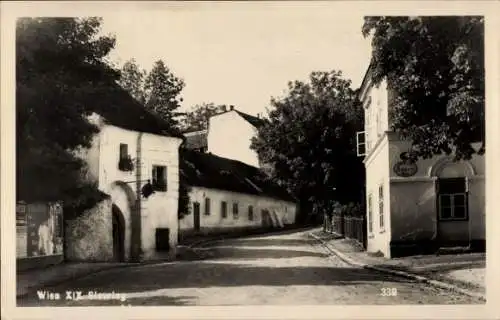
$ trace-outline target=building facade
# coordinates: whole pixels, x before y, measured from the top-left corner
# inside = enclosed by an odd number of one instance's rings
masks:
[[[259,169],[235,160],[223,158],[214,155],[185,150],[181,152],[181,178],[185,180],[190,187],[189,196],[189,209],[179,222],[180,231],[183,235],[232,232],[241,230],[271,228],[281,228],[295,223],[297,208],[295,199],[282,188],[266,180],[264,175]]]
[[[99,189],[110,197],[68,224],[67,229],[67,259],[74,260],[110,261],[108,260],[127,261],[145,260],[168,257],[174,257],[178,238],[178,221],[177,217],[179,178],[179,147],[183,141],[182,136],[168,131],[163,123],[135,102],[125,98],[126,102],[116,108],[93,114],[91,120],[100,128],[100,132],[94,137],[92,147],[80,152],[80,156],[87,161],[87,178],[97,183]],[[145,189],[153,191],[148,197],[144,196]]]
[[[231,107],[228,111],[212,116],[209,120],[207,142],[208,152],[221,157],[240,161],[251,166],[260,167],[260,163],[257,153],[250,148],[251,144],[251,140],[257,133],[258,127],[264,123],[264,120],[239,111]]]
[[[373,84],[371,78],[371,69],[369,68],[363,81],[360,93],[360,99],[363,103],[365,115],[365,131],[358,133],[358,153],[363,156],[366,170],[367,249],[370,252],[382,252],[387,258],[425,251],[433,251],[441,247],[456,246],[475,247],[484,248],[485,236],[485,163],[484,156],[475,155],[470,161],[455,161],[449,156],[441,155],[425,160],[420,159],[415,163],[410,161],[407,156],[411,143],[402,139],[390,129],[389,109],[390,105],[390,92],[384,80],[378,87]],[[474,147],[479,148],[481,144],[477,143]]]

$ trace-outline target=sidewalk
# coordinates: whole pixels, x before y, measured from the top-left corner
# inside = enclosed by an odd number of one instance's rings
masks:
[[[342,259],[349,263],[381,271],[388,271],[402,276],[411,275],[415,275],[415,279],[432,283],[437,285],[441,282],[449,286],[448,288],[468,292],[476,296],[484,297],[485,293],[485,253],[470,253],[438,255],[423,255],[389,259],[366,252],[355,240],[341,238],[337,235],[326,233],[319,229],[312,231],[311,235],[322,242],[328,249],[336,254]]]

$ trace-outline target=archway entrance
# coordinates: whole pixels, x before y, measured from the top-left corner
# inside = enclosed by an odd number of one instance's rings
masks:
[[[121,262],[125,261],[125,222],[122,214],[119,208],[114,204],[112,206],[112,226],[113,248],[113,257],[115,261],[119,261]]]

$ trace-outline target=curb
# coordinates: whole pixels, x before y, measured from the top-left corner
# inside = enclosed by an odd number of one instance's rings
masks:
[[[432,285],[439,288],[457,292],[469,296],[481,299],[481,300],[486,301],[485,295],[480,293],[461,288],[455,285],[441,281],[432,279],[426,277],[403,271],[383,267],[379,267],[368,264],[358,262],[347,255],[343,253],[337,249],[330,246],[322,239],[311,233],[309,233],[309,236],[318,241],[329,251],[337,256],[342,260],[347,263],[351,265],[360,267],[365,269],[372,270],[405,278],[418,281],[424,283]]]

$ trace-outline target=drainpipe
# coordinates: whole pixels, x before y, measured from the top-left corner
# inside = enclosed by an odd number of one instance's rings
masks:
[[[142,257],[142,242],[141,236],[142,226],[141,228],[142,220],[141,190],[142,164],[142,139],[143,133],[139,132],[137,137],[136,160],[136,194],[135,207],[131,219],[131,260],[134,262],[139,262]]]

